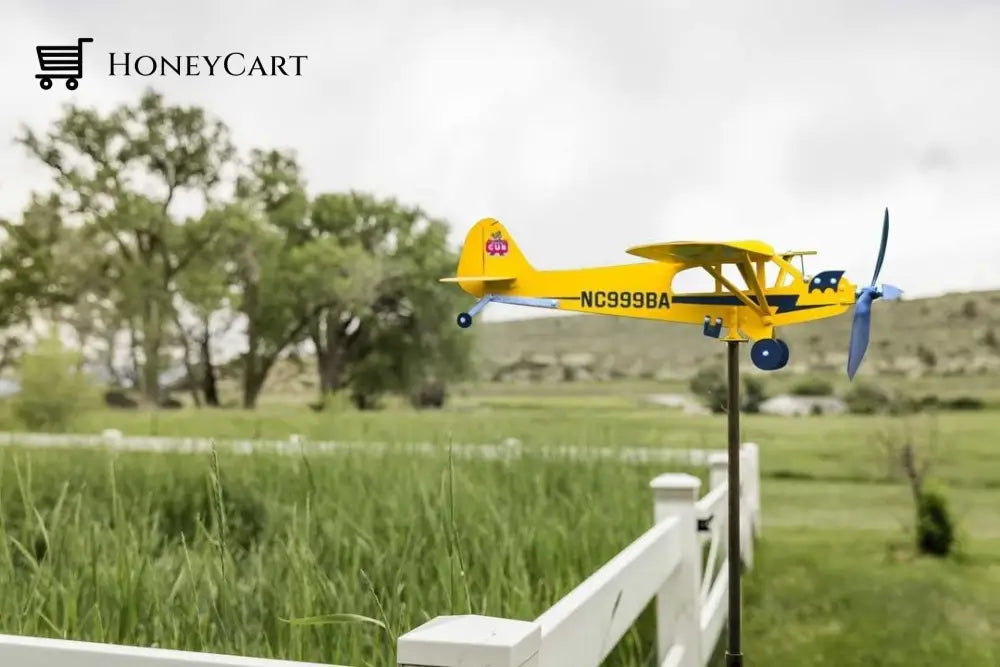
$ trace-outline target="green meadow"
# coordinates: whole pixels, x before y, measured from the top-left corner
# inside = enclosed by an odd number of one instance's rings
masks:
[[[344,410],[323,413],[275,403],[255,411],[93,411],[76,428],[91,434],[110,427],[134,434],[284,439],[295,433],[307,438],[300,455],[230,453],[221,445],[216,454],[117,453],[98,449],[29,449],[13,443],[0,449],[0,631],[355,665],[393,665],[395,638],[437,614],[473,613],[532,620],[644,531],[651,520],[649,479],[678,465],[533,459],[490,461],[449,456],[448,443],[496,443],[515,437],[526,447],[545,445],[723,447],[724,416],[690,416],[644,404],[624,387],[614,392],[471,392],[441,411],[417,411],[394,405],[376,414]],[[1000,451],[996,444],[1000,413],[980,411],[897,417],[834,416],[791,418],[744,415],[743,439],[761,445],[763,527],[756,564],[745,580],[744,641],[748,665],[893,665],[996,664],[1000,659]],[[944,491],[959,528],[959,551],[946,559],[917,555],[913,546],[914,511],[910,491],[879,443],[908,438],[933,459],[928,481]],[[441,446],[437,455],[410,456],[389,448],[375,452],[310,454],[308,439],[387,443],[432,442]],[[648,609],[605,665],[653,665],[652,616]]]

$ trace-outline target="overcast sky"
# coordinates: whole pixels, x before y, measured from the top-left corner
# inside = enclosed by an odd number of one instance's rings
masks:
[[[240,147],[292,147],[299,153],[311,192],[352,188],[400,197],[452,222],[456,244],[479,217],[501,218],[537,269],[638,261],[623,253],[626,246],[660,240],[758,238],[780,249],[817,249],[806,269],[844,268],[856,283],[871,280],[884,206],[889,206],[893,225],[882,280],[902,286],[910,296],[1000,287],[1000,85],[1000,3],[985,0],[940,2],[678,2],[622,0],[616,3],[539,0],[402,2],[363,0],[166,2],[6,0],[0,10],[0,137],[13,137],[22,121],[44,128],[68,101],[104,109],[136,99],[151,84],[173,103],[202,105],[229,124]],[[109,51],[159,55],[200,54],[308,55],[301,78],[109,78]],[[82,35],[95,38],[85,49],[85,77],[77,91],[38,88],[35,44],[70,44]],[[32,190],[48,187],[48,174],[17,146],[0,148],[0,216],[17,217]],[[513,307],[491,306],[493,318],[526,314]]]

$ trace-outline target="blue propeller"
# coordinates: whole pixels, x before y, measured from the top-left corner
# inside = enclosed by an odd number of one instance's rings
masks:
[[[886,250],[889,227],[889,215],[887,207],[885,210],[880,248],[873,277],[870,285],[860,288],[857,293],[852,322],[847,370],[848,377],[852,380],[865,354],[869,340],[871,320],[871,306],[874,300],[880,298],[888,300],[898,299],[902,294],[902,290],[896,286],[885,284],[876,288],[877,279],[880,273]]]

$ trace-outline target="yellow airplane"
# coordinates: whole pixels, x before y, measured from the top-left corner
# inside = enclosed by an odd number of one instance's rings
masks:
[[[752,240],[713,242],[678,241],[630,247],[627,252],[650,262],[565,270],[534,270],[502,224],[492,217],[479,220],[468,233],[460,254],[456,276],[440,280],[458,284],[465,292],[480,299],[473,307],[457,316],[458,326],[468,329],[473,319],[489,302],[703,325],[704,335],[729,341],[754,340],[749,356],[756,367],[768,371],[784,368],[790,358],[787,344],[775,336],[778,328],[839,315],[855,305],[846,373],[852,380],[868,346],[871,305],[876,298],[897,299],[903,292],[893,285],[876,286],[888,239],[888,212],[886,208],[880,249],[871,285],[858,288],[843,277],[843,270],[825,270],[813,276],[805,275],[803,255],[817,254],[813,251],[776,252],[769,244]],[[713,292],[675,293],[670,286],[677,273],[698,266],[716,280]],[[723,275],[722,266],[734,264],[745,284],[742,288]],[[777,266],[777,276],[768,284],[764,267],[770,262]],[[800,256],[801,271],[790,262]]]

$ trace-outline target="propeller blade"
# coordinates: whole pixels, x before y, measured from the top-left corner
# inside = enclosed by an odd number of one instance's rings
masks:
[[[881,297],[885,300],[894,300],[899,298],[904,293],[899,287],[889,284],[883,284],[880,291]]]
[[[875,269],[871,283],[872,288],[875,286],[881,269],[885,254],[887,245],[889,226],[889,214],[887,206],[885,209],[881,242]]]
[[[869,341],[870,327],[871,305],[875,295],[874,290],[864,288],[858,298],[854,309],[849,346],[849,353],[847,369],[848,378],[852,380],[865,354]]]

